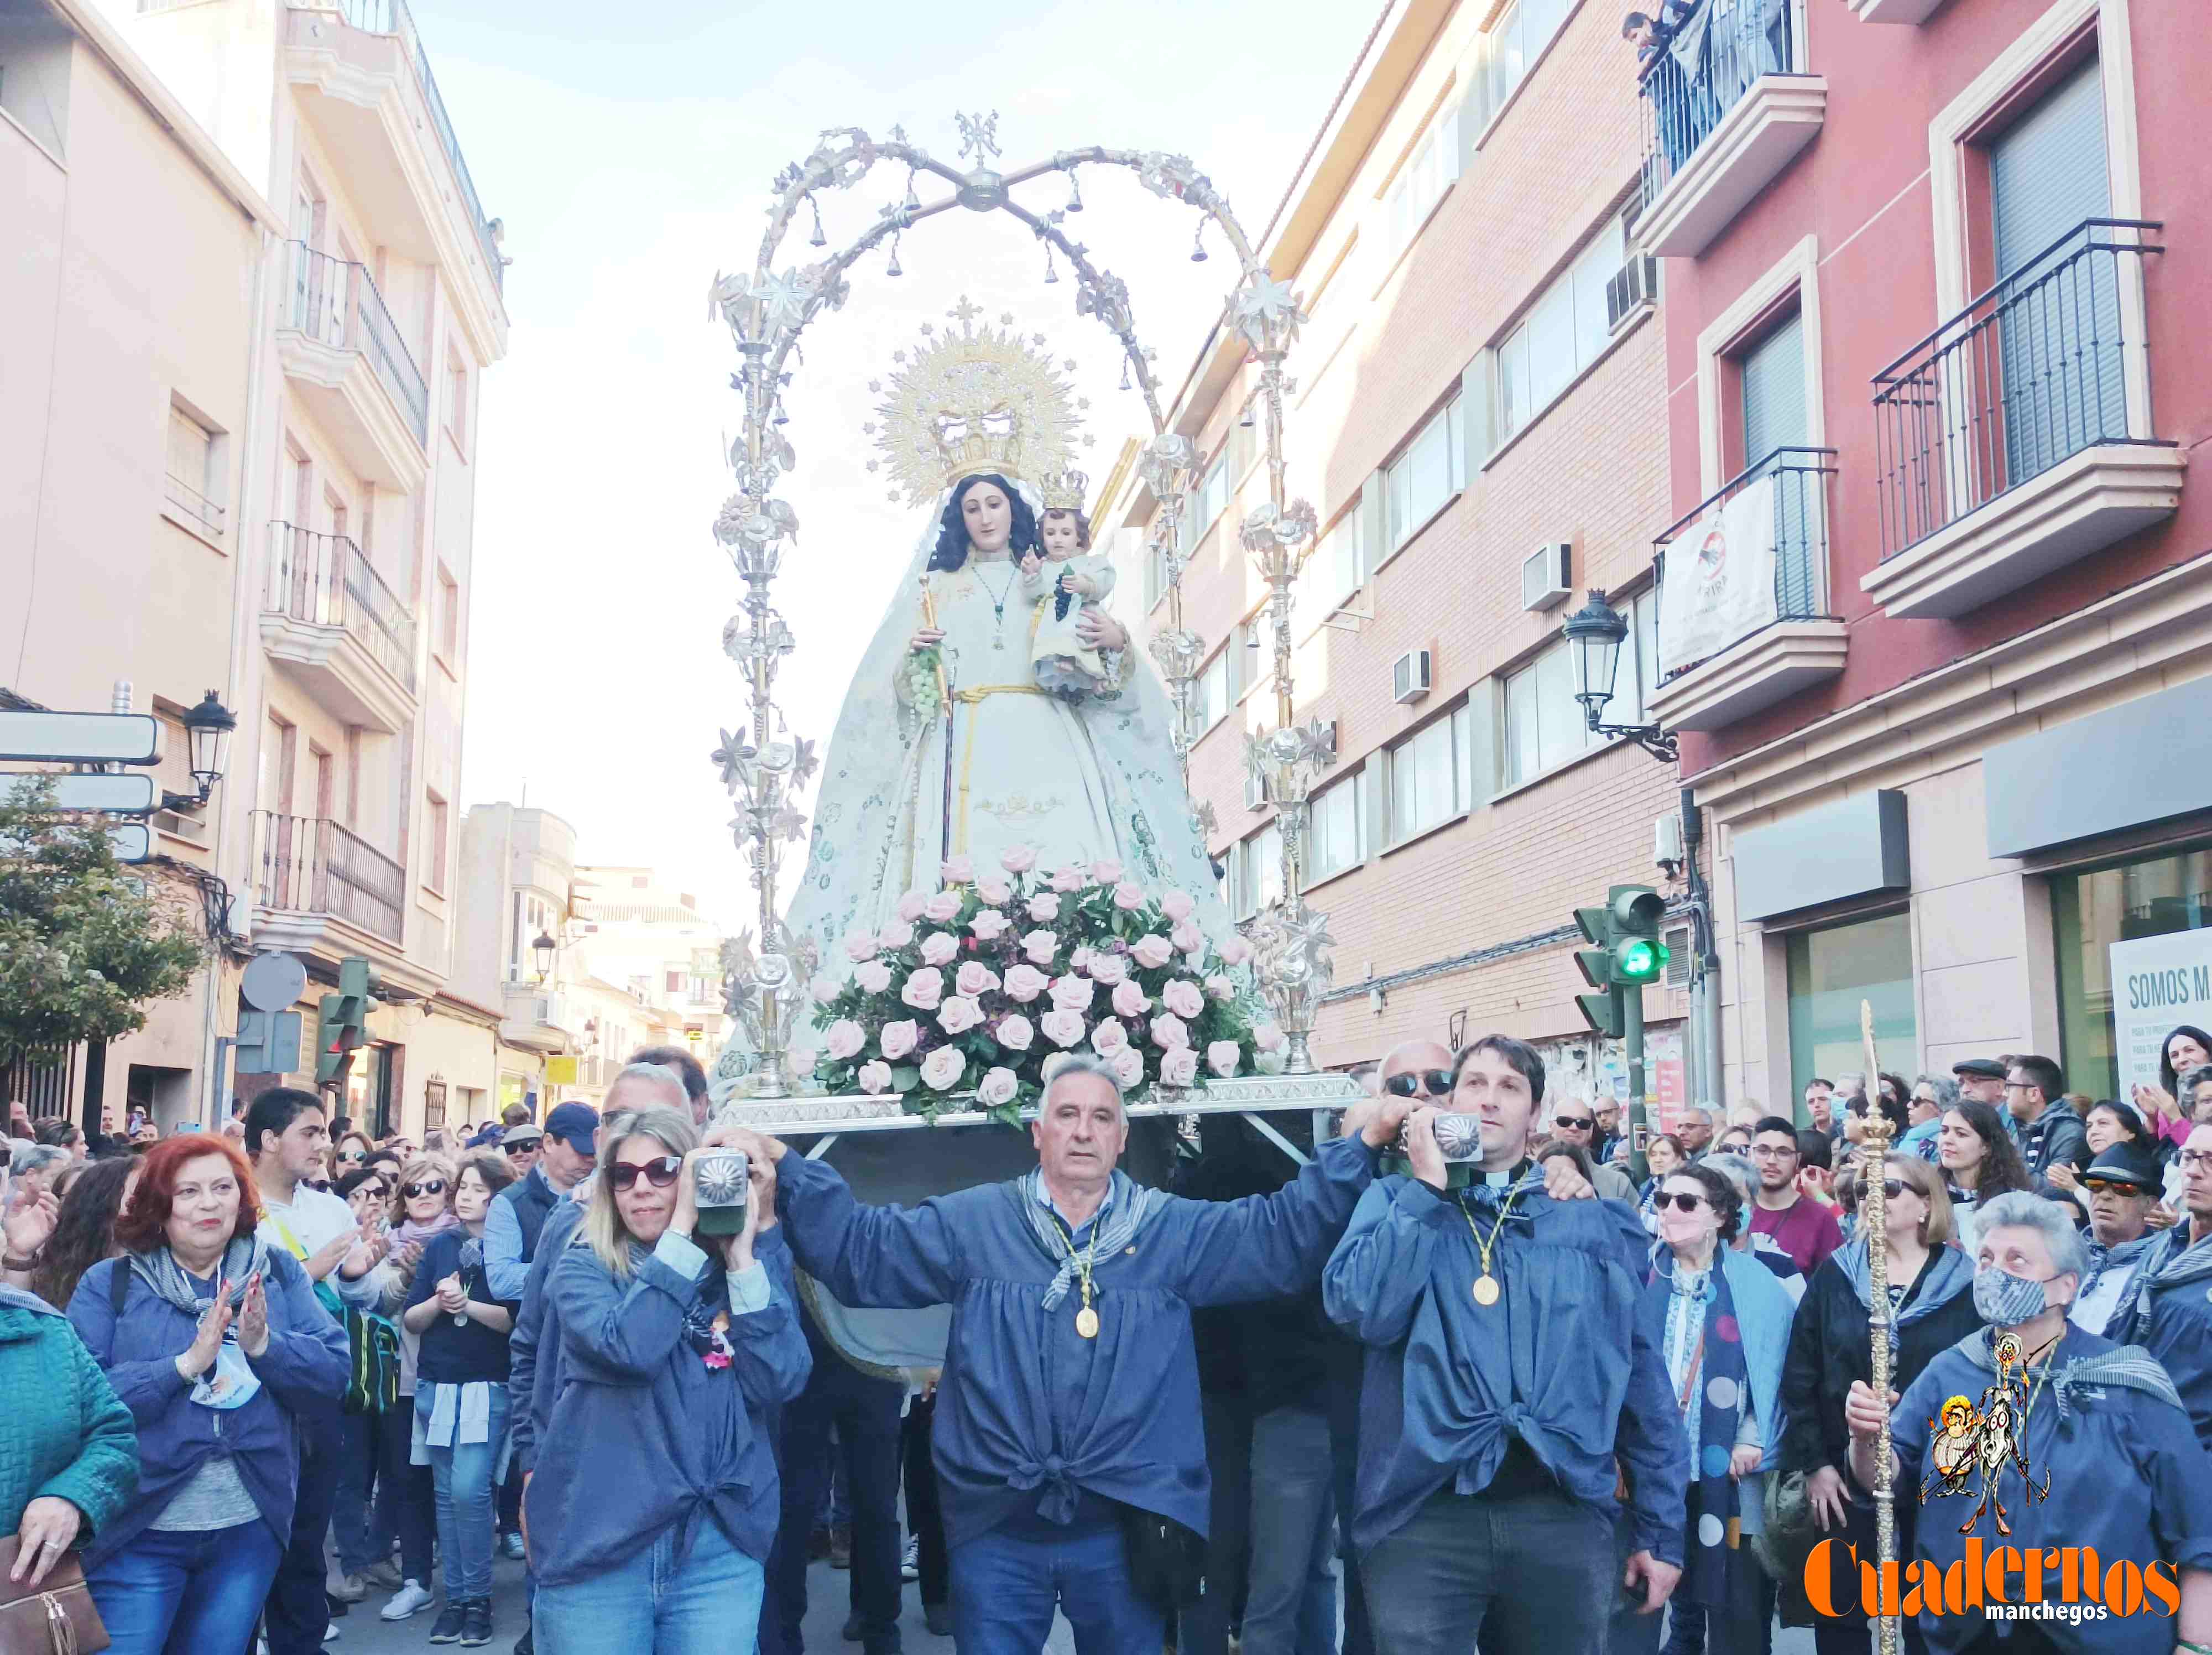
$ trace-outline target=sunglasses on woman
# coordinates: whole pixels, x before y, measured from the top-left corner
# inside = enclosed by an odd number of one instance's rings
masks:
[[[364,1153],[357,1151],[340,1152],[336,1159],[342,1165],[349,1164],[356,1165],[364,1164],[368,1158]]]
[[[1412,1098],[1425,1086],[1430,1095],[1440,1098],[1451,1092],[1454,1085],[1452,1072],[1447,1069],[1427,1069],[1389,1076],[1382,1083],[1382,1090],[1388,1094],[1400,1098]]]
[[[380,1202],[388,1200],[390,1192],[387,1187],[380,1184],[360,1186],[353,1192],[358,1197]]]
[[[1888,1178],[1882,1182],[1882,1192],[1886,1200],[1896,1200],[1907,1191],[1907,1187],[1902,1179]]]
[[[626,1192],[633,1189],[641,1175],[653,1188],[665,1189],[676,1183],[683,1165],[680,1158],[672,1155],[659,1158],[644,1164],[616,1163],[608,1169],[607,1176],[611,1187],[617,1192]]]
[[[443,1195],[447,1188],[446,1182],[441,1178],[434,1178],[416,1183],[406,1183],[401,1188],[404,1198],[411,1200],[422,1196]]]
[[[1662,1193],[1656,1197],[1656,1208],[1662,1211],[1670,1206],[1684,1214],[1693,1213],[1699,1206],[1707,1204],[1707,1196],[1690,1192]]]

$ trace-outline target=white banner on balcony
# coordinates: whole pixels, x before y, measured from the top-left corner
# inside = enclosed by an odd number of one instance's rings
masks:
[[[1659,665],[1664,675],[1717,655],[1739,639],[1777,620],[1776,479],[1771,472],[1747,485],[1732,498],[1707,512],[1666,546],[1658,628]]]

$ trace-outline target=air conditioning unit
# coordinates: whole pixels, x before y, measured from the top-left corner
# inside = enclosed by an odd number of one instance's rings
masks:
[[[1521,565],[1521,598],[1525,611],[1546,611],[1565,602],[1571,596],[1571,543],[1551,543],[1538,546]]]
[[[1650,254],[1634,254],[1607,283],[1607,307],[1609,333],[1618,332],[1637,315],[1656,302],[1657,266],[1656,259]]]
[[[1663,978],[1665,986],[1670,989],[1686,988],[1689,985],[1692,960],[1692,928],[1686,924],[1669,928],[1662,934],[1662,941],[1668,954]]]
[[[1417,649],[1407,652],[1398,658],[1393,666],[1393,694],[1395,702],[1400,704],[1418,703],[1427,696],[1432,686],[1431,652],[1426,649]]]
[[[1264,807],[1267,802],[1262,781],[1258,775],[1247,771],[1243,801],[1248,809],[1257,810]]]

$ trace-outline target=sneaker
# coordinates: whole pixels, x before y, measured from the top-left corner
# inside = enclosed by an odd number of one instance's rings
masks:
[[[909,1536],[906,1542],[902,1560],[902,1579],[908,1581],[915,1581],[920,1579],[918,1536]]]
[[[489,1598],[477,1598],[463,1604],[463,1628],[460,1641],[463,1647],[477,1647],[489,1643],[493,1632],[491,1604]]]
[[[341,1634],[341,1628],[333,1622],[328,1623],[322,1642],[327,1644],[338,1639]]]
[[[409,1578],[380,1612],[381,1620],[395,1622],[407,1619],[434,1601],[433,1594],[419,1582]]]
[[[852,1533],[848,1525],[836,1525],[831,1529],[829,1559],[833,1569],[844,1570],[850,1568],[852,1559]]]
[[[403,1576],[398,1565],[388,1560],[370,1566],[362,1573],[362,1577],[369,1587],[391,1591],[398,1590],[403,1583]]]
[[[518,1531],[510,1531],[501,1537],[501,1549],[506,1557],[512,1560],[523,1561],[527,1555],[523,1536]]]
[[[465,1606],[458,1602],[449,1601],[435,1622],[428,1641],[434,1645],[447,1645],[459,1643],[462,1638],[465,1618]]]
[[[368,1596],[368,1584],[362,1573],[343,1573],[334,1564],[328,1573],[325,1589],[326,1597],[348,1605],[360,1603]]]
[[[924,1620],[928,1631],[933,1637],[950,1638],[953,1635],[953,1621],[948,1603],[923,1604]]]

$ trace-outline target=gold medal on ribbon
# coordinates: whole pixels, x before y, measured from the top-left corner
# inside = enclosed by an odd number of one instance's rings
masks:
[[[1477,1304],[1486,1308],[1496,1304],[1500,1295],[1500,1287],[1496,1279],[1486,1272],[1478,1277],[1473,1285],[1472,1295]]]
[[[1075,1327],[1079,1336],[1086,1340],[1096,1339],[1100,1329],[1100,1320],[1095,1310],[1087,1305],[1079,1311],[1075,1319]]]

